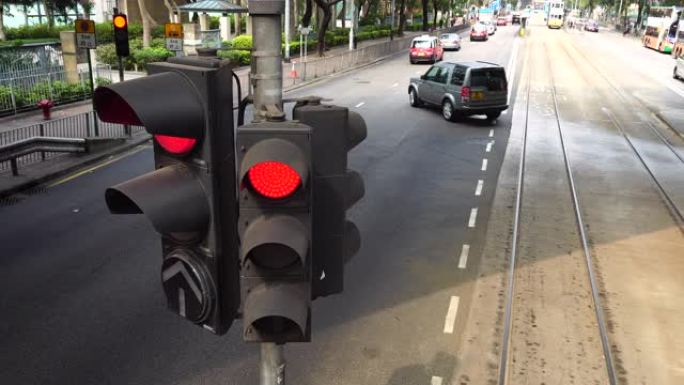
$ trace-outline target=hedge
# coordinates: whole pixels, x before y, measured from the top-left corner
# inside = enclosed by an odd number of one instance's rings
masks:
[[[144,68],[146,64],[157,61],[164,61],[169,57],[173,56],[173,52],[166,49],[165,43],[165,39],[161,38],[156,38],[151,41],[150,48],[142,48],[142,39],[138,38],[129,41],[129,46],[132,54],[124,59],[124,68],[131,69],[137,65],[140,69]],[[118,59],[114,43],[99,45],[96,50],[97,58],[100,63],[108,64],[118,68]]]
[[[5,28],[6,40],[21,40],[50,38],[58,40],[60,31],[74,31],[73,24],[54,26],[51,30],[46,23],[26,26],[14,27]],[[95,24],[97,43],[100,44],[112,43],[114,41],[113,32],[113,26],[111,22],[105,22]],[[142,23],[129,23],[128,30],[130,39],[142,38]],[[152,29],[151,34],[153,38],[164,38],[164,26],[160,25]]]

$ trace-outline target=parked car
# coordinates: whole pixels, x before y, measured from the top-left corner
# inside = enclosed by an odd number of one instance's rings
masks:
[[[678,79],[683,79],[684,77],[684,53],[682,53],[676,60],[675,66],[673,72],[673,78]]]
[[[594,20],[589,20],[585,23],[584,27],[584,30],[587,31],[593,32],[597,32],[599,31],[599,27],[597,22]]]
[[[433,63],[443,60],[444,50],[440,40],[433,36],[423,35],[413,39],[410,46],[409,57],[410,63],[413,64],[420,62],[428,62]]]
[[[447,33],[440,35],[440,38],[439,38],[444,50],[460,50],[461,46],[461,36],[457,33]]]
[[[486,25],[482,23],[477,23],[472,26],[470,33],[470,39],[471,41],[478,40],[484,41],[488,40],[488,33]]]
[[[497,18],[496,26],[506,26],[508,22],[507,23],[507,18],[505,16],[501,16]]]
[[[454,121],[460,116],[465,116],[481,114],[486,115],[489,120],[495,121],[500,115],[502,111],[508,109],[507,100],[508,86],[504,67],[497,64],[479,61],[473,62],[444,62],[435,64],[423,75],[419,78],[411,78],[408,88],[410,106],[417,107],[424,105],[440,106],[444,119]]]

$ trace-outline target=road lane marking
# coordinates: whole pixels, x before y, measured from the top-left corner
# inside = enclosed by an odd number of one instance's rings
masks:
[[[398,83],[395,83],[391,85],[391,88],[397,87],[398,85]]]
[[[432,376],[430,385],[442,385],[443,381],[442,377],[436,376]]]
[[[495,143],[492,141],[488,143],[487,143],[485,152],[491,152],[492,146]]]
[[[476,221],[478,212],[478,208],[472,208],[470,214],[468,222],[468,227],[470,228],[474,228],[476,224]]]
[[[508,88],[507,104],[510,105],[510,101],[512,92],[512,87],[514,83],[516,68],[517,60],[514,59],[517,58],[518,46],[518,39],[514,39],[514,45],[508,65],[506,68],[507,71],[510,75],[508,82],[509,87]]]
[[[444,327],[444,334],[452,334],[454,330],[454,326],[458,309],[459,303],[459,296],[451,296],[449,306],[445,320]]]
[[[485,171],[487,170],[488,160],[485,158],[484,157],[482,164],[481,171]]]
[[[460,269],[464,269],[466,268],[469,251],[471,246],[467,244],[463,244],[462,247],[461,253],[459,259],[458,268]]]
[[[482,191],[483,185],[483,180],[479,179],[481,180],[478,180],[475,192],[475,196],[480,196]]]
[[[488,136],[491,137],[495,136],[494,135],[494,129],[490,129],[489,134]]]
[[[508,110],[505,110],[501,113],[505,115],[508,114]]]
[[[364,105],[365,103],[366,102],[361,102],[359,103],[354,107],[358,108]]]
[[[135,154],[149,147],[148,145],[140,145],[139,147],[120,156],[113,158],[89,168],[71,175],[67,176],[52,183],[46,187],[51,188],[70,181],[86,174],[91,173],[96,170],[100,168],[104,167],[117,161],[127,157]]]

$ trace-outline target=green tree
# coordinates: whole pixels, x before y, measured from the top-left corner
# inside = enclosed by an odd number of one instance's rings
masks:
[[[4,30],[4,15],[10,11],[10,5],[31,5],[33,1],[23,0],[0,0],[0,41],[6,40],[6,36]]]

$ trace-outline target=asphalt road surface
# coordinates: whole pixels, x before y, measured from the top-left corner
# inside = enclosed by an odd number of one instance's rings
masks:
[[[458,123],[445,122],[437,110],[410,108],[407,95],[408,78],[426,72],[428,65],[410,65],[405,54],[358,71],[320,82],[285,96],[319,95],[361,112],[368,125],[368,138],[351,153],[351,167],[363,173],[367,195],[350,213],[362,232],[362,248],[346,268],[346,288],[344,294],[315,301],[313,309],[313,343],[286,346],[288,384],[449,384],[453,377],[463,316],[472,304],[472,288],[497,177],[510,129],[510,114],[502,115],[495,126],[475,116]],[[219,338],[167,311],[160,283],[160,239],[143,216],[111,216],[104,203],[104,189],[153,169],[151,147],[145,146],[94,169],[5,203],[0,209],[2,221],[0,267],[0,384],[256,384],[258,380],[258,345],[242,343],[239,321],[226,336]],[[465,43],[462,51],[446,53],[446,60],[486,60],[510,66],[516,40],[514,27],[503,27],[487,42]]]

